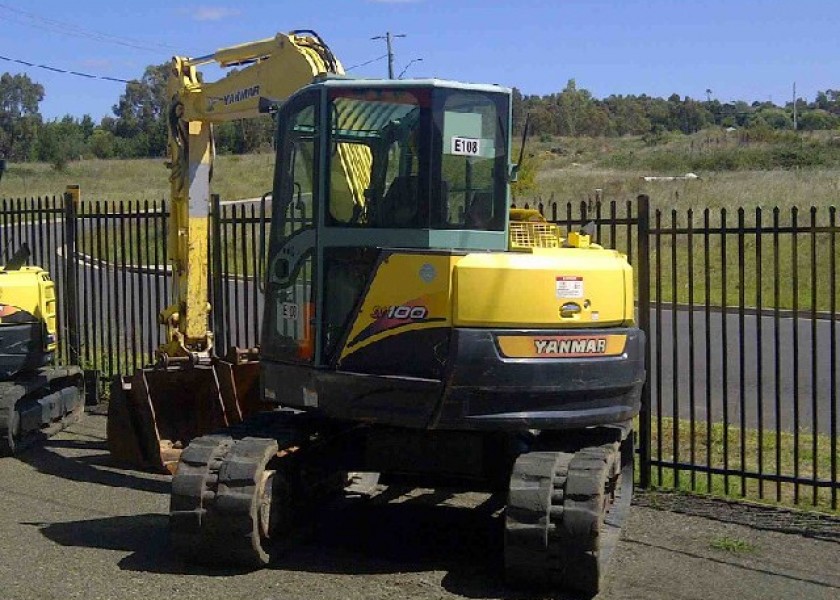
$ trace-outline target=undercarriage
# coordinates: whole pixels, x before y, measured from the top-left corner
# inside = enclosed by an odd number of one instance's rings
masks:
[[[54,434],[80,419],[84,411],[85,397],[82,371],[77,367],[46,367],[19,374],[7,381],[0,381],[0,456],[13,455],[34,443]]]
[[[414,431],[337,422],[329,424],[306,412],[280,410],[259,415],[222,433],[197,438],[184,450],[173,484],[170,511],[171,541],[180,560],[227,567],[260,568],[290,548],[295,531],[317,521],[317,508],[350,488],[357,492],[361,480],[370,489],[372,471],[379,473],[382,482],[490,491],[506,498],[504,545],[506,577],[511,581],[555,589],[574,589],[591,595],[598,591],[608,559],[616,543],[631,498],[633,470],[632,435],[629,425],[560,432],[527,431],[508,434],[448,431]]]

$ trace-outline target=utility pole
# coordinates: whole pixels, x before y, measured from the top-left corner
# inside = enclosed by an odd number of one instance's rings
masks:
[[[392,38],[403,38],[407,36],[404,34],[392,34],[389,30],[385,36],[376,36],[370,39],[375,40],[386,39],[388,58],[388,75],[389,79],[394,79],[394,71],[393,67],[394,61],[394,57],[392,47]]]
[[[796,84],[794,81],[793,86],[793,128],[795,132],[797,129],[797,105],[796,88]]]

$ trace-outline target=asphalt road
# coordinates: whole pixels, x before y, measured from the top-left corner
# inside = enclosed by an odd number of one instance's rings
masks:
[[[510,589],[501,577],[501,518],[495,506],[478,494],[440,495],[428,490],[387,490],[371,501],[347,502],[325,511],[312,530],[293,543],[285,555],[266,570],[214,572],[188,567],[174,557],[167,542],[168,477],[111,468],[104,446],[104,417],[89,414],[83,422],[18,458],[0,458],[0,595],[4,600],[93,599],[298,599],[327,600],[336,599],[547,598],[551,594]],[[736,509],[725,503],[706,503],[701,510],[692,509],[690,501],[678,497],[681,507],[666,509],[667,497],[642,497],[632,510],[600,600],[736,598],[746,600],[777,598],[837,599],[840,595],[840,574],[835,563],[840,549],[840,521],[817,520],[776,511]],[[728,544],[743,548],[735,552],[717,548]]]
[[[819,319],[784,317],[776,321],[772,315],[743,315],[743,322],[736,311],[710,312],[708,329],[704,310],[670,310],[663,306],[658,315],[655,308],[651,310],[651,366],[649,374],[654,415],[689,417],[739,425],[743,422],[749,428],[794,430],[827,434],[834,430],[840,435],[837,419],[840,414],[840,324],[828,319]],[[837,351],[832,358],[832,336]]]

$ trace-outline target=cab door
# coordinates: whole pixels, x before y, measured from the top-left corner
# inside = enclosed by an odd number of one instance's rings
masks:
[[[262,338],[262,353],[267,358],[284,362],[311,364],[315,358],[315,343],[318,327],[315,316],[316,293],[318,288],[316,257],[320,161],[319,91],[313,90],[290,99],[278,112],[277,160],[276,164],[271,209],[271,227],[266,277],[266,318],[264,322]]]

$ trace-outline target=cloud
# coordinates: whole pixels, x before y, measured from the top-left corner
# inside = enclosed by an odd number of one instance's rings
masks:
[[[193,20],[200,21],[218,21],[223,19],[241,14],[239,10],[233,8],[210,6],[200,6],[189,12],[191,12]]]

